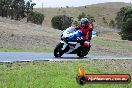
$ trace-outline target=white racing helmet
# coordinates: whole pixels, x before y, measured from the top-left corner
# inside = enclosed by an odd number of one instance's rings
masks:
[[[86,18],[82,18],[80,22],[80,25],[81,23],[82,27],[86,27],[86,26],[89,22],[90,21]]]

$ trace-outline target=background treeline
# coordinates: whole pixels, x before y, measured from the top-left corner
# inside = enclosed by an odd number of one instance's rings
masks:
[[[42,20],[44,20],[44,15],[40,13],[33,12],[33,7],[37,4],[33,3],[32,4],[32,0],[27,0],[29,1],[26,0],[26,3],[25,0],[0,0],[0,16],[10,18],[16,20],[20,20],[24,18],[25,17],[27,17],[28,20],[26,20],[37,24],[42,24]],[[37,19],[37,23],[36,21]],[[33,17],[30,17],[31,16]]]

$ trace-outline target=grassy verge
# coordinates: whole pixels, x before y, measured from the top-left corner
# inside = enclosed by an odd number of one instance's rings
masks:
[[[93,51],[92,49],[89,54],[92,55],[97,55],[102,56],[100,55],[113,56],[117,56],[119,57],[124,56],[122,57],[126,56],[124,57],[131,56],[132,50],[132,42],[131,41],[116,39],[111,39],[103,37],[95,37],[97,38],[93,38],[92,41],[92,47]],[[93,47],[94,46],[96,47]]]
[[[99,37],[97,37],[93,39],[92,42],[94,44],[99,46],[108,47],[114,49],[122,49],[127,50],[125,49],[129,50],[132,50],[132,45],[130,44],[129,43],[127,40],[118,40],[112,39],[114,40],[105,38]]]
[[[49,52],[49,53],[53,51],[53,48],[36,48],[30,49],[26,49],[12,48],[0,48],[0,52]]]
[[[81,88],[79,87],[84,88],[131,88],[132,84],[132,83],[126,84],[87,84],[83,86],[81,86],[76,83],[76,79],[75,79],[77,72],[79,66],[83,66],[88,74],[109,74],[119,74],[126,73],[132,75],[132,60],[89,60],[87,61],[72,61],[62,62],[64,61],[56,62],[27,62],[19,63],[21,62],[7,63],[0,63],[0,88]]]
[[[132,44],[132,42],[125,40],[124,40],[116,39],[118,40],[114,39],[109,39],[102,37],[96,37],[94,38],[93,38],[91,42],[92,42],[92,49],[90,51],[89,55],[97,55],[102,56],[100,55],[113,56],[131,56],[132,48],[131,42]],[[52,53],[54,49],[52,46],[52,48],[50,47],[47,47],[43,48],[39,48],[27,49],[11,48],[0,48],[0,52],[47,52]],[[96,47],[93,47],[94,46]]]

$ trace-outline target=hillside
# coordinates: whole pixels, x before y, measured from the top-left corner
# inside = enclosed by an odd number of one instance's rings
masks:
[[[50,22],[53,16],[63,14],[70,16],[75,18],[75,20],[77,19],[78,15],[82,13],[83,11],[85,14],[89,14],[94,16],[96,21],[95,25],[102,25],[104,26],[102,18],[105,17],[108,22],[108,24],[110,20],[115,18],[117,13],[120,9],[121,7],[132,6],[132,4],[128,3],[118,2],[110,2],[108,3],[102,3],[90,5],[80,7],[76,7],[62,8],[45,8],[43,9],[39,8],[34,10],[37,11],[38,11],[44,14],[45,14],[45,19],[44,23],[50,25]]]
[[[43,9],[34,9],[41,12],[44,11],[44,13],[46,17],[43,25],[38,25],[26,22],[26,19],[24,19],[20,21],[11,20],[9,19],[0,17],[0,51],[19,51],[38,52],[36,51],[42,52],[53,51],[54,48],[57,44],[59,42],[61,31],[52,28],[50,24],[50,21],[53,16],[58,14],[66,14],[71,16],[76,17],[83,11],[88,12],[86,13],[90,12],[90,14],[94,15],[96,20],[95,27],[94,31],[95,30],[99,33],[98,37],[92,40],[92,46],[89,55],[103,55],[114,56],[112,55],[121,56],[131,56],[132,50],[132,41],[121,40],[119,34],[118,36],[117,30],[103,26],[103,23],[101,23],[102,17],[100,16],[104,16],[108,19],[112,19],[115,17],[116,13],[121,7],[130,5],[132,4],[120,3],[106,3],[102,4],[98,4],[86,6],[86,8],[82,7],[78,7],[76,8],[72,7],[68,8],[46,8],[42,10]]]
[[[55,47],[56,41],[58,40],[59,36],[59,32],[58,30],[54,30],[53,28],[48,27],[44,25],[42,25],[42,26],[30,23],[25,22],[24,20],[20,21],[10,20],[11,19],[1,18],[0,16],[0,49],[4,48],[15,49],[32,49],[41,48],[39,49],[51,48]]]

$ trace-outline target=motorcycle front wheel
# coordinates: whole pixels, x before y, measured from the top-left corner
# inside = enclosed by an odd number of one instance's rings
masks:
[[[63,43],[60,43],[55,47],[54,52],[54,56],[57,57],[55,58],[60,57],[64,54],[62,49],[63,45]]]

